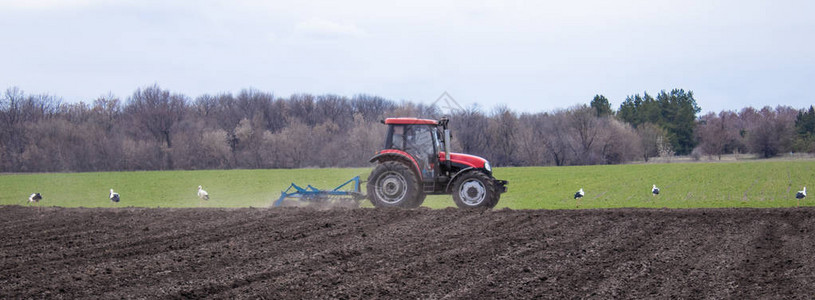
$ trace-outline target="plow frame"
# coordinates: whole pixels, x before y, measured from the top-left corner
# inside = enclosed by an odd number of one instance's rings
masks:
[[[365,198],[365,196],[360,191],[360,180],[359,176],[356,176],[331,190],[321,190],[309,184],[304,188],[292,183],[285,191],[281,192],[281,196],[273,204],[274,208],[280,206],[285,198],[299,198],[307,202],[320,202],[323,197],[328,196],[351,196],[355,202]],[[349,191],[345,190],[340,190],[353,182],[353,190]]]

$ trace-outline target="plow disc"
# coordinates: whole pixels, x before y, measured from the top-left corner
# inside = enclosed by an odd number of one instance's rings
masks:
[[[309,207],[321,209],[325,209],[338,207],[349,208],[354,208],[359,207],[359,202],[366,197],[361,193],[359,188],[360,182],[359,176],[357,176],[331,190],[321,190],[309,185],[304,188],[292,183],[285,191],[281,192],[280,198],[273,203],[273,207]],[[352,186],[346,188],[352,183]]]

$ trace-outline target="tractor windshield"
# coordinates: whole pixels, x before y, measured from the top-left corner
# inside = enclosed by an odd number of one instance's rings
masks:
[[[430,126],[416,125],[406,127],[405,136],[405,151],[417,157],[426,157],[430,154],[433,154],[435,145],[432,133],[432,129]]]

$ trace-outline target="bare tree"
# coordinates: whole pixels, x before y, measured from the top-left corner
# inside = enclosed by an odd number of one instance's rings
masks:
[[[54,97],[46,95],[32,95],[26,96],[24,92],[15,86],[7,89],[0,101],[0,136],[0,142],[4,151],[3,160],[0,164],[0,171],[18,169],[22,161],[22,156],[31,137],[27,134],[26,123],[37,122],[54,117],[59,111],[60,104],[60,100]]]
[[[186,107],[186,99],[181,95],[171,95],[169,91],[163,90],[156,85],[140,89],[137,89],[131,98],[127,107],[127,112],[132,116],[134,125],[147,131],[158,141],[164,144],[166,156],[166,168],[173,169],[173,160],[168,150],[172,147],[172,135],[175,124],[179,122],[183,118]]]
[[[725,122],[714,113],[711,112],[701,117],[696,131],[698,139],[700,140],[699,146],[704,154],[711,156],[716,155],[720,161],[727,141],[726,135],[727,133],[725,126]]]
[[[325,95],[317,98],[316,107],[316,112],[320,120],[325,121],[330,121],[335,124],[336,124],[341,128],[348,128],[354,121],[353,110],[349,102],[346,98],[334,95]]]
[[[568,165],[572,160],[570,138],[569,119],[567,111],[563,110],[559,110],[548,117],[544,119],[543,126],[537,127],[538,135],[543,137],[542,141],[557,166]]]
[[[633,161],[642,155],[640,151],[642,151],[641,141],[632,127],[628,124],[622,122],[615,118],[609,117],[601,117],[600,120],[601,127],[598,135],[599,143],[599,156],[603,157],[604,163],[611,164],[617,164],[629,161]]]
[[[288,110],[292,119],[298,119],[307,126],[312,127],[319,123],[315,113],[315,96],[308,94],[297,94],[290,97],[288,103]]]
[[[376,122],[383,118],[384,114],[395,109],[396,105],[394,102],[380,97],[366,95],[358,95],[352,98],[350,102],[354,112],[362,115],[363,119],[367,122]]]
[[[668,139],[660,135],[657,139],[657,145],[659,156],[660,157],[670,162],[671,158],[675,156],[676,152],[674,151],[670,142]]]
[[[769,107],[765,107],[758,111],[757,119],[752,124],[748,125],[747,134],[747,140],[751,150],[765,157],[772,157],[787,151],[791,148],[794,136],[794,122],[797,111],[791,108],[779,106],[774,110]]]
[[[664,141],[666,133],[662,128],[652,123],[643,123],[637,127],[636,132],[640,139],[641,150],[640,152],[644,161],[647,162],[651,158],[660,156],[659,148],[661,141]]]
[[[95,100],[91,109],[92,113],[92,117],[95,123],[103,127],[106,132],[109,133],[113,131],[114,125],[120,118],[121,114],[121,102],[119,98],[112,95],[107,95],[98,98]]]
[[[198,118],[206,118],[217,109],[218,103],[217,97],[210,95],[205,94],[195,99],[193,106]]]
[[[595,144],[599,131],[599,119],[592,108],[583,105],[571,109],[567,115],[568,121],[568,125],[571,130],[570,136],[573,143],[569,143],[577,163],[582,164],[595,164],[599,160],[592,148]]]
[[[488,133],[488,142],[489,146],[487,156],[494,160],[494,165],[513,165],[517,164],[515,154],[516,147],[514,143],[516,131],[518,127],[517,116],[505,105],[499,105],[494,110],[489,120],[487,129]]]
[[[542,130],[537,130],[543,127],[543,114],[520,114],[518,121],[518,128],[514,138],[513,144],[517,146],[516,157],[520,165],[544,165],[547,160],[546,152],[547,152],[545,145],[543,141]]]
[[[263,135],[263,139],[264,147],[269,151],[263,152],[266,156],[265,160],[270,161],[273,168],[295,168],[304,167],[309,164],[309,159],[313,154],[311,142],[311,128],[298,120],[291,123],[290,126],[276,133],[266,132]]]
[[[455,115],[451,116],[450,124],[451,130],[454,134],[453,139],[453,144],[458,146],[456,151],[480,155],[484,155],[488,144],[488,136],[486,130],[488,123],[488,119],[480,110],[478,106],[474,105],[459,112]]]
[[[696,133],[700,142],[699,146],[705,155],[717,156],[720,161],[722,154],[730,152],[740,147],[739,136],[739,130],[737,124],[738,117],[734,112],[722,111],[717,115],[711,112],[701,117],[698,124]]]
[[[386,127],[380,124],[367,122],[361,113],[354,114],[354,126],[348,131],[347,135],[336,136],[331,144],[337,146],[335,149],[329,150],[335,153],[337,158],[334,165],[341,167],[353,167],[366,166],[369,160],[383,145],[384,138],[386,131]],[[333,155],[326,155],[330,157]]]
[[[224,129],[216,129],[214,130],[204,132],[201,137],[202,156],[200,158],[208,168],[221,168],[228,167],[230,163],[231,150],[229,144],[229,135]]]

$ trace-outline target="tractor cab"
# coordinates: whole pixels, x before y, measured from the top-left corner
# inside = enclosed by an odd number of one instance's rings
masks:
[[[401,118],[399,119],[389,119],[384,122],[389,125],[384,150],[382,151],[393,150],[393,153],[403,152],[408,157],[415,161],[423,179],[433,179],[439,171],[443,171],[439,167],[439,159],[438,154],[443,148],[445,141],[439,138],[438,123],[432,120],[425,120]]]

